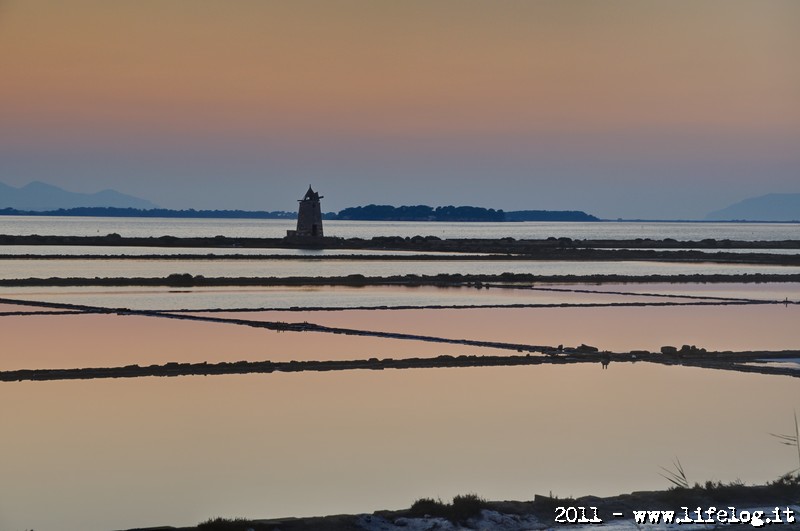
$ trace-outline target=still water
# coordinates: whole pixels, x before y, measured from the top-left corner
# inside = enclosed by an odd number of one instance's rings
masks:
[[[637,238],[689,240],[700,240],[708,238],[752,241],[757,240],[771,241],[800,238],[800,223],[716,223],[694,222],[531,222],[509,223],[381,222],[325,221],[325,235],[346,238],[370,238],[378,236],[436,236],[442,238],[492,238],[511,237],[519,239],[545,239],[549,237],[568,237],[574,239],[633,239]],[[191,219],[0,216],[0,234],[17,235],[33,235],[94,236],[115,233],[125,237],[157,237],[167,235],[179,237],[213,237],[219,235],[231,237],[259,237],[280,238],[286,236],[286,230],[293,229],[295,222],[290,220]]]
[[[215,516],[259,518],[329,514],[405,508],[421,496],[448,498],[471,491],[491,499],[532,499],[535,494],[577,496],[669,487],[658,472],[678,455],[690,480],[766,482],[794,467],[791,448],[780,446],[768,433],[789,431],[800,393],[797,379],[675,367],[612,364],[607,371],[599,366],[490,368],[285,374],[0,384],[0,416],[4,427],[0,443],[0,529],[77,531],[194,524]]]
[[[255,321],[308,322],[328,326],[383,332],[413,334],[452,339],[466,339],[526,344],[576,346],[585,342],[601,349],[621,352],[639,349],[657,351],[664,345],[692,344],[712,350],[797,349],[798,335],[795,325],[800,319],[800,306],[762,305],[756,306],[690,307],[652,307],[484,308],[462,309],[354,310],[330,312],[257,312],[209,314],[220,317]],[[313,332],[280,332],[241,325],[125,315],[41,315],[2,317],[4,341],[0,370],[122,366],[132,364],[148,365],[172,362],[271,361],[385,358],[393,358],[484,353],[488,349],[404,339],[392,339]],[[490,352],[508,354],[504,349]]]
[[[180,259],[159,260],[111,259],[86,260],[66,259],[7,259],[0,261],[0,279],[71,277],[83,278],[164,277],[174,273],[187,273],[209,277],[336,277],[359,274],[369,277],[403,275],[474,274],[498,275],[506,272],[539,275],[628,275],[637,276],[654,275],[731,274],[770,274],[787,275],[800,273],[800,266],[776,265],[726,264],[708,262],[623,261],[463,260],[452,261],[426,260],[346,260],[268,259],[202,260]]]
[[[73,381],[0,383],[0,530],[75,531],[192,525],[215,516],[261,518],[359,512],[408,507],[415,499],[475,492],[489,499],[532,499],[535,494],[604,495],[670,486],[658,473],[678,455],[690,480],[766,482],[796,466],[796,455],[768,434],[791,432],[793,411],[800,408],[800,379],[678,367],[612,363],[607,371],[599,365],[400,370]],[[368,330],[531,344],[589,344],[608,350],[657,349],[663,345],[693,344],[710,349],[798,349],[799,283],[562,285],[553,287],[629,293],[580,293],[516,289],[345,287],[156,289],[148,288],[2,288],[0,297],[144,309],[277,308],[273,311],[210,314],[221,317],[313,323]],[[429,342],[317,333],[284,333],[237,325],[126,315],[79,315],[0,316],[0,370],[206,361],[340,359],[507,353],[501,350]],[[627,274],[757,271],[796,272],[797,268],[651,262],[545,262],[308,261],[298,257],[287,261],[0,260],[0,278],[43,276],[161,276],[176,272],[220,276],[368,275],[514,271],[553,274],[634,271]],[[418,224],[331,222],[325,231],[342,237],[429,234],[445,237],[518,237],[729,239],[775,240],[797,238],[797,224],[620,223]],[[0,234],[121,234],[127,236],[283,236],[287,221],[46,218],[0,218]],[[788,303],[748,306],[505,308],[302,311],[307,307],[663,302],[689,300],[651,294],[754,298]],[[0,313],[38,309],[2,303]]]
[[[197,258],[220,256],[264,256],[275,255],[311,258],[327,258],[341,256],[408,256],[421,255],[439,257],[456,255],[452,253],[419,251],[342,249],[293,249],[271,248],[207,248],[96,246],[34,245],[0,245],[0,256],[30,257],[28,256],[76,257],[82,256],[101,257],[130,256],[163,256],[190,255]],[[744,253],[800,255],[800,249],[783,248],[763,249],[753,249],[741,248],[720,250],[716,249],[686,249],[668,249],[672,251],[685,251],[700,252],[712,255],[720,253]],[[457,256],[485,256],[493,253],[470,253],[459,252]],[[653,249],[642,249],[643,250],[664,251],[664,249]],[[618,248],[608,248],[613,251]]]
[[[110,256],[137,256],[148,255],[161,256],[190,255],[200,257],[223,255],[250,256],[255,255],[274,255],[304,257],[308,258],[338,256],[369,256],[374,255],[407,256],[419,255],[434,256],[448,256],[454,253],[383,250],[318,249],[247,248],[202,248],[103,246],[68,246],[46,245],[0,245],[0,255],[13,256]],[[800,254],[797,249],[759,249],[758,253],[785,254]],[[470,256],[484,255],[488,253],[458,253],[459,257],[465,254]]]
[[[331,286],[265,287],[159,288],[127,287],[109,288],[87,287],[34,287],[0,288],[0,297],[29,301],[42,301],[113,308],[145,310],[262,309],[384,307],[393,308],[405,306],[530,305],[635,303],[640,302],[685,302],[695,300],[668,296],[715,297],[800,302],[800,283],[724,284],[640,284],[630,283],[622,285],[603,285],[581,284],[550,286],[561,289],[593,290],[597,293],[577,293],[524,289],[524,286],[505,288],[443,287],[413,287],[381,286],[357,287]],[[20,311],[19,307],[9,306],[5,311]],[[661,297],[651,297],[646,294],[657,294]],[[605,293],[618,291],[624,294]]]
[[[478,289],[467,287],[417,287],[373,286],[361,288],[340,286],[316,287],[227,288],[172,289],[168,288],[99,288],[88,287],[0,288],[0,296],[19,300],[52,302],[113,308],[127,308],[136,310],[235,309],[261,309],[320,308],[434,306],[546,304],[550,305],[563,303],[578,304],[594,303],[598,304],[664,301],[685,302],[685,299],[607,294],[556,293],[509,288]],[[21,307],[11,307],[7,311],[19,311]]]

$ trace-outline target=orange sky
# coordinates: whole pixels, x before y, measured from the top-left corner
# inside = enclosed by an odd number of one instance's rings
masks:
[[[54,184],[92,191],[110,185],[157,200],[153,185],[212,182],[214,176],[196,170],[210,165],[248,187],[259,173],[274,184],[290,183],[299,174],[340,188],[372,181],[391,187],[398,177],[447,183],[474,177],[462,167],[492,168],[505,184],[529,182],[532,190],[560,190],[544,181],[566,176],[574,187],[599,180],[586,169],[610,161],[606,177],[626,175],[625,182],[647,186],[657,180],[648,169],[667,160],[680,165],[679,182],[707,179],[716,186],[730,166],[753,165],[735,181],[745,190],[758,178],[774,181],[767,191],[782,191],[796,179],[796,143],[800,134],[800,4],[791,1],[747,0],[652,2],[629,1],[387,2],[356,1],[230,2],[191,1],[139,2],[135,1],[10,1],[0,3],[0,135],[10,167],[0,170],[0,182],[20,185],[34,178],[54,182],[53,166],[69,176]],[[576,168],[546,157],[547,153],[580,162]],[[265,144],[278,152],[258,157]],[[211,148],[218,156],[196,161]],[[454,162],[466,153],[480,160]],[[31,160],[35,152],[53,164]],[[136,184],[118,176],[137,174]],[[618,162],[634,158],[635,168]],[[381,168],[399,167],[394,174]]]

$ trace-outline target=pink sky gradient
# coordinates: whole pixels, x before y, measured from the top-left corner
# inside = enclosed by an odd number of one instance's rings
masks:
[[[19,186],[37,178],[81,192],[111,187],[145,197],[167,207],[290,209],[299,190],[312,181],[325,192],[329,210],[365,203],[465,203],[502,208],[581,208],[602,216],[697,217],[747,196],[773,192],[797,192],[800,130],[800,4],[772,0],[647,3],[632,1],[456,2],[211,2],[26,2],[10,0],[0,5],[0,157],[0,181]]]

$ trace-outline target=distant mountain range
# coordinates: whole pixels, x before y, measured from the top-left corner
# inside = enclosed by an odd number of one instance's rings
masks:
[[[35,181],[19,188],[0,183],[0,215],[57,215],[80,216],[153,217],[212,218],[296,218],[296,212],[280,211],[270,212],[230,210],[175,210],[161,209],[151,201],[122,193],[111,189],[89,194],[72,192],[40,181]],[[410,206],[369,205],[346,208],[337,213],[326,213],[324,219],[402,221],[598,221],[596,217],[581,211],[544,211],[540,210],[508,211],[466,206],[431,207],[424,205]],[[790,194],[770,194],[747,199],[720,210],[708,214],[705,219],[709,221],[800,221],[800,193]]]
[[[50,210],[42,211],[31,211],[8,208],[0,208],[0,216],[53,216],[76,217],[126,217],[149,218],[198,218],[221,219],[296,219],[298,212],[278,211],[211,210],[197,210],[193,209],[181,210],[154,208],[148,209],[109,207],[77,207],[75,208]],[[336,219],[336,213],[324,214],[325,219]]]
[[[110,189],[91,194],[71,192],[49,184],[38,181],[34,181],[18,189],[0,182],[0,209],[9,208],[24,211],[45,211],[86,207],[104,207],[149,209],[158,208],[155,204],[147,200],[118,192]]]
[[[800,193],[794,194],[769,194],[744,200],[720,210],[711,213],[706,216],[706,220],[733,221],[737,220],[746,221],[800,221]]]
[[[296,212],[280,211],[202,210],[183,210],[161,209],[150,201],[110,190],[89,194],[71,192],[46,183],[36,181],[18,189],[0,182],[0,215],[36,215],[73,216],[124,217],[207,218],[280,219],[296,218]],[[457,206],[432,207],[425,205],[410,206],[369,205],[346,208],[338,213],[332,212],[324,213],[324,219],[335,220],[429,221],[597,221],[597,218],[580,211],[519,211],[507,212],[479,207]]]

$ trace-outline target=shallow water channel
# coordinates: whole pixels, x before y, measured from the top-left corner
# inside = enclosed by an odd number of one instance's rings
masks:
[[[796,454],[768,434],[793,430],[793,410],[800,408],[800,378],[637,363],[579,365],[429,369],[0,383],[0,475],[0,529],[104,530],[163,525],[191,525],[214,516],[263,518],[407,508],[415,499],[475,492],[489,499],[532,499],[535,494],[604,495],[670,486],[658,473],[678,456],[690,480],[766,482],[796,466]],[[279,290],[149,290],[5,289],[3,297],[148,309],[274,307],[272,311],[197,313],[204,316],[322,324],[360,329],[531,344],[589,344],[608,350],[657,349],[662,345],[694,344],[716,350],[798,349],[799,305],[652,306],[286,311],[292,305],[398,305],[409,302],[570,304],[636,302],[691,302],[699,299],[652,297],[661,294],[777,300],[800,295],[797,283],[761,285],[562,285],[557,288],[634,293],[582,293],[515,289],[433,288],[326,288]],[[240,325],[113,314],[3,316],[0,370],[251,360],[314,360],[508,353],[471,346],[311,332],[278,332]],[[0,312],[45,310],[31,306],[2,304]]]

